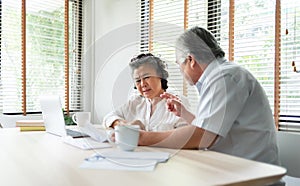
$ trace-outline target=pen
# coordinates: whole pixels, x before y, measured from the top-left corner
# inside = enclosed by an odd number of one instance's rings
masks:
[[[92,156],[84,159],[86,160],[84,161],[92,162],[99,161],[97,160],[105,159],[105,157],[99,154],[96,154]]]

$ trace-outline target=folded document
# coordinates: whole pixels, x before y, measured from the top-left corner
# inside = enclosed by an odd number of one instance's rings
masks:
[[[101,158],[97,158],[97,160],[95,161],[85,160],[80,166],[80,168],[95,169],[113,170],[140,171],[153,171],[157,163],[155,160],[143,160],[123,159],[111,159]]]
[[[103,128],[103,130],[96,128],[93,124],[89,123],[88,123],[83,126],[85,127],[78,127],[79,131],[88,135],[93,139],[99,142],[102,142],[107,141],[107,135],[105,130]]]
[[[153,171],[157,163],[166,162],[169,158],[171,154],[164,152],[133,152],[123,151],[116,149],[101,151],[101,153],[97,153],[85,159],[83,163],[79,166],[82,168],[99,169],[117,170],[140,171]]]
[[[63,142],[67,143],[68,144],[76,147],[82,149],[86,150],[95,149],[105,148],[112,147],[111,144],[107,143],[101,142],[96,141],[91,138],[87,137],[85,138],[72,138],[71,136],[67,136],[63,138]]]

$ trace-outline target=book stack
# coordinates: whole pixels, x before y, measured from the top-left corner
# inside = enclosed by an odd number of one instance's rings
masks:
[[[19,127],[20,129],[20,131],[45,131],[45,128],[43,120],[19,120],[17,121],[16,122],[16,127]]]

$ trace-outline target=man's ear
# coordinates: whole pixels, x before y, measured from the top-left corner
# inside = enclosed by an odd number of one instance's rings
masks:
[[[197,66],[198,64],[194,56],[192,55],[188,55],[188,58],[191,68],[194,68],[196,64]]]
[[[190,61],[189,66],[190,64],[190,68],[198,71],[199,70],[203,71],[203,66],[197,62],[196,58],[192,55],[189,55],[188,58]]]

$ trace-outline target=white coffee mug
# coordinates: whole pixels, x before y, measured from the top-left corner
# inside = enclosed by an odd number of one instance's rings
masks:
[[[89,112],[79,112],[75,113],[72,117],[72,119],[74,122],[75,123],[80,127],[84,127],[86,124],[90,123],[91,117],[91,113]]]
[[[117,125],[114,130],[111,130],[108,134],[108,140],[122,150],[127,151],[133,151],[137,147],[139,138],[139,133],[140,127],[137,125]],[[113,133],[115,136],[115,141],[112,141],[111,137],[112,139]]]

